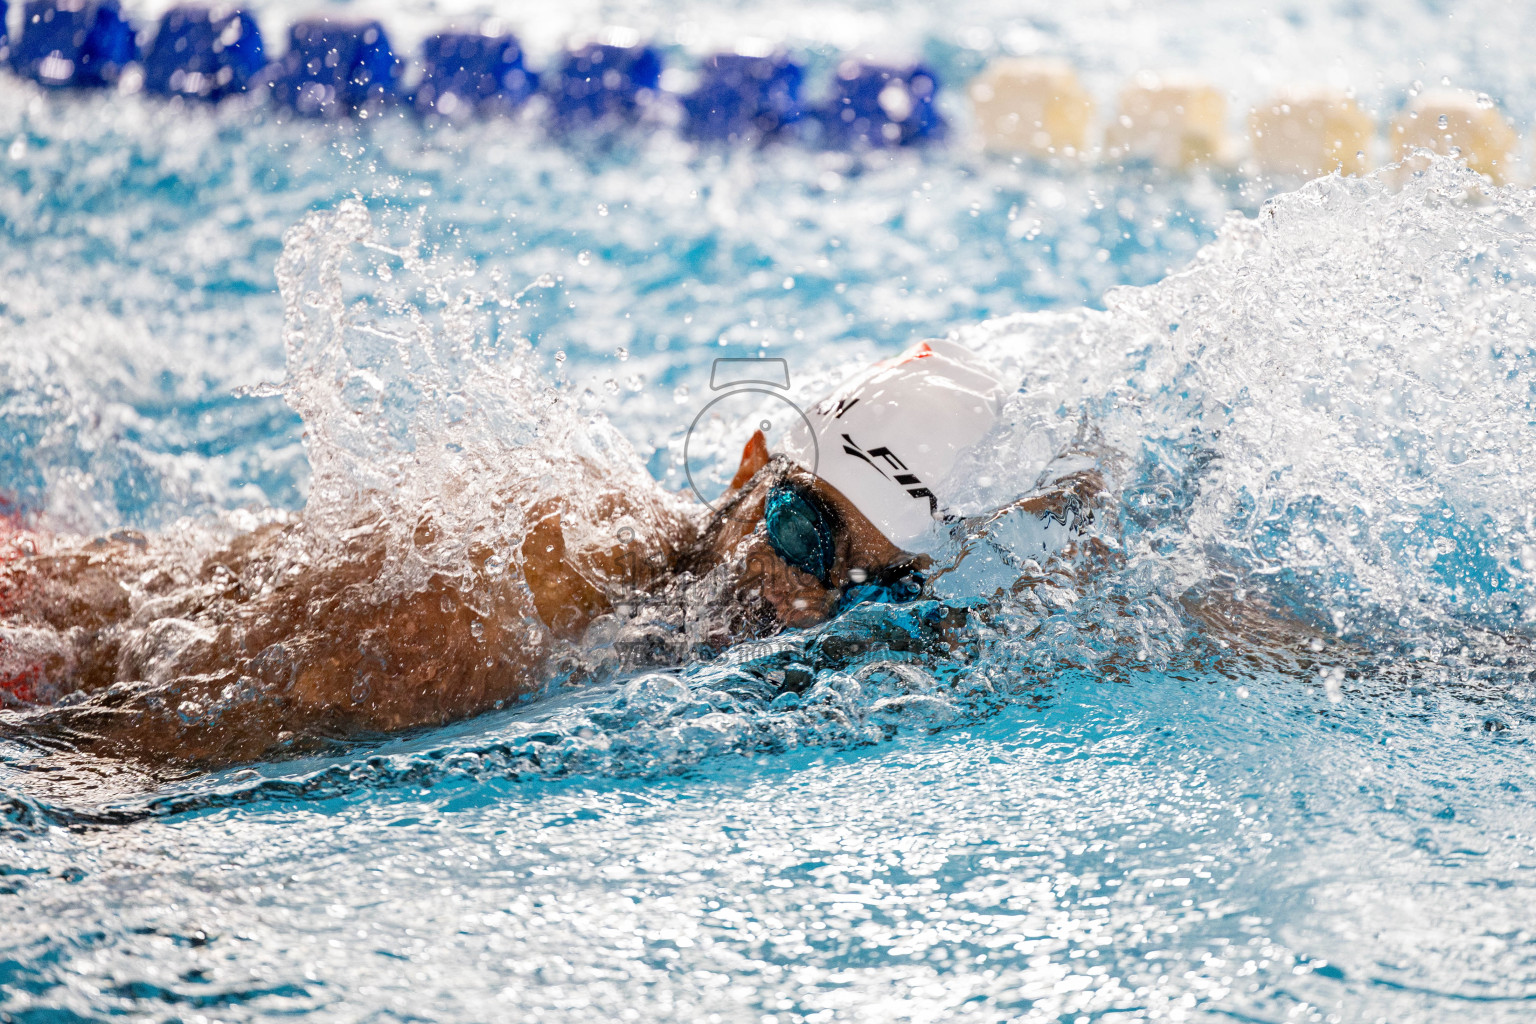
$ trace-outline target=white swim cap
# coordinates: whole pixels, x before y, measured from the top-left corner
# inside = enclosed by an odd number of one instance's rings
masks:
[[[924,536],[947,511],[945,495],[939,491],[962,452],[978,443],[996,424],[1009,389],[998,372],[968,349],[954,342],[935,340],[922,343],[851,378],[806,413],[807,422],[796,422],[784,438],[781,452],[834,487],[895,544],[904,547]]]

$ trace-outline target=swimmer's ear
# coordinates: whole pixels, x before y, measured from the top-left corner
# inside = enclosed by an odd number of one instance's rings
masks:
[[[771,457],[764,433],[757,429],[744,447],[740,465],[730,484],[730,490],[738,490],[751,480],[756,473],[769,463]]]

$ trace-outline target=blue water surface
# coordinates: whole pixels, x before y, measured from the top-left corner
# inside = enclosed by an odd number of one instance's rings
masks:
[[[1126,457],[1125,568],[1079,602],[1012,610],[954,659],[898,653],[822,656],[863,620],[664,673],[606,678],[472,721],[314,756],[159,782],[95,761],[40,778],[31,751],[0,747],[0,1022],[314,1020],[385,1021],[1524,1021],[1536,999],[1530,599],[1529,408],[1492,402],[1529,381],[1524,192],[1461,211],[1453,192],[1336,184],[1279,207],[1270,235],[1207,252],[1210,277],[1158,292],[1112,293],[1162,280],[1288,183],[1137,168],[1052,167],[986,156],[967,144],[959,84],[987,55],[1057,51],[1079,59],[1100,97],[1166,45],[1212,74],[1264,67],[1230,88],[1257,95],[1287,59],[1322,77],[1344,37],[1361,92],[1389,114],[1393,84],[1437,72],[1529,102],[1517,16],[1491,6],[1448,30],[1437,4],[1384,13],[1322,3],[1243,19],[1208,4],[1174,4],[1152,33],[1145,13],[1109,3],[1078,12],[835,8],[819,34],[793,13],[690,5],[680,25],[731,22],[804,45],[820,69],[874,35],[927,57],[951,83],[957,142],[942,150],[851,156],[793,148],[700,150],[665,130],[563,140],[519,119],[425,129],[409,118],[333,125],[121,95],[58,95],[5,78],[0,94],[0,497],[61,529],[166,528],[233,509],[303,508],[310,480],[302,420],[259,386],[285,377],[283,305],[274,274],[286,232],[307,213],[360,200],[390,243],[434,260],[417,304],[445,274],[487,296],[476,337],[491,349],[525,335],[547,384],[619,427],[655,476],[682,487],[681,438],[706,397],[716,356],[782,355],[801,389],[916,340],[1017,313],[1062,314],[1017,327],[1016,370],[1040,388],[1059,388],[1064,422],[1087,410]],[[1177,598],[1241,578],[1273,580],[1275,605],[1351,644],[1320,659],[1231,649],[1178,610]],[[1460,240],[1500,261],[1484,292],[1446,260]],[[1432,281],[1397,304],[1381,282],[1417,259]],[[1500,366],[1480,406],[1457,361]],[[603,15],[647,26],[670,23],[667,12],[638,3]],[[1123,335],[1132,355],[1090,360],[1088,338]],[[811,665],[804,693],[778,695],[786,661]],[[385,305],[379,278],[347,280],[348,299]],[[1413,466],[1370,483],[1387,450]],[[530,13],[535,43],[564,25]],[[494,297],[541,281],[513,309]],[[1307,445],[1284,437],[1306,412]]]

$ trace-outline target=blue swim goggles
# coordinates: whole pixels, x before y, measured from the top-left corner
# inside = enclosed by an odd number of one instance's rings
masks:
[[[816,578],[825,587],[831,587],[837,552],[837,540],[844,524],[839,512],[808,487],[786,479],[773,486],[767,495],[764,516],[764,535],[773,552],[789,565]],[[843,590],[839,608],[867,602],[901,602],[910,600],[922,593],[923,575],[909,565],[898,564],[864,576]]]
[[[841,518],[835,510],[810,489],[785,479],[774,486],[767,495],[764,517],[766,539],[774,552],[789,565],[816,578],[824,586],[829,586],[836,559],[836,541],[842,526]]]

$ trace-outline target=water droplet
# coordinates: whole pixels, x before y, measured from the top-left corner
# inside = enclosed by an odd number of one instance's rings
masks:
[[[1338,665],[1319,670],[1327,698],[1330,703],[1337,704],[1342,702],[1343,696],[1344,669]]]
[[[576,259],[579,265],[584,266],[590,265],[593,256],[589,250],[582,250],[578,252]]]
[[[477,620],[471,624],[470,629],[471,634],[478,640],[483,639],[485,630],[483,623]]]
[[[616,356],[621,362],[626,361],[629,357],[629,351],[627,347],[621,346],[616,349]]]

